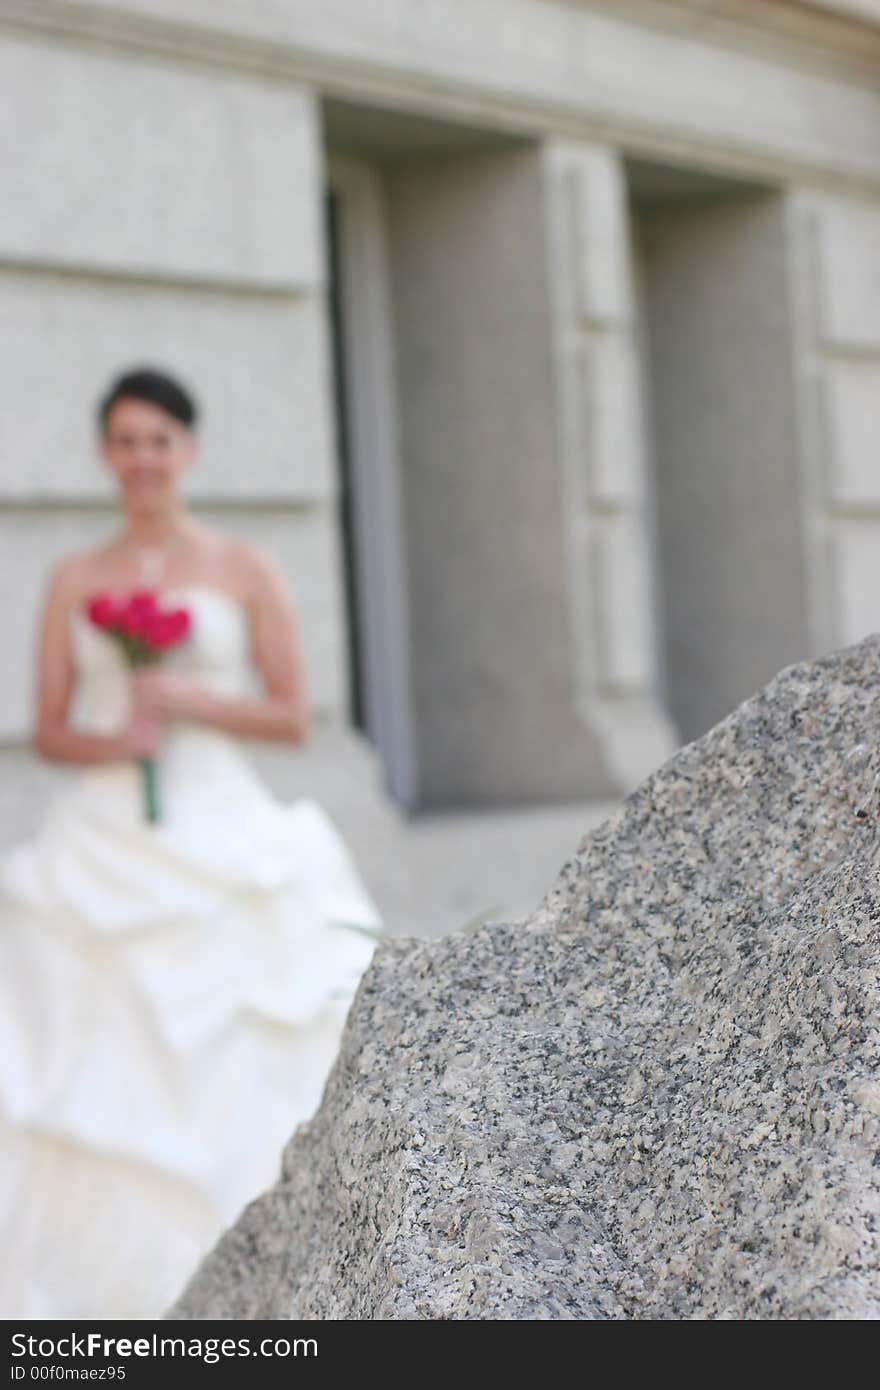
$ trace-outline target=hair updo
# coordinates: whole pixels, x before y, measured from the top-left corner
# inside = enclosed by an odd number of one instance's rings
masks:
[[[121,374],[113,383],[98,405],[98,419],[102,429],[106,427],[108,417],[114,405],[122,399],[137,399],[156,406],[189,429],[194,429],[198,416],[198,407],[189,392],[176,380],[168,374],[152,368],[136,368]]]

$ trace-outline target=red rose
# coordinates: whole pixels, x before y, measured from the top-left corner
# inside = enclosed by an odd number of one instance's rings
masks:
[[[127,605],[130,610],[146,617],[158,612],[158,603],[156,594],[149,590],[135,590],[130,594]]]
[[[188,610],[182,608],[170,611],[169,618],[170,628],[173,642],[179,642],[189,635],[191,627],[191,616]]]
[[[129,636],[142,638],[151,646],[150,635],[157,620],[161,617],[156,594],[149,590],[135,590],[130,593],[120,614],[119,625],[123,633]]]
[[[147,622],[143,635],[148,646],[152,646],[153,651],[162,651],[183,641],[189,631],[189,613],[184,609],[172,609],[171,612],[156,612]]]
[[[141,636],[150,622],[149,616],[137,608],[127,605],[119,615],[118,626],[123,633],[130,636]]]
[[[92,623],[97,627],[103,630],[107,630],[114,626],[118,619],[120,612],[120,606],[110,593],[101,592],[90,599],[87,605],[87,613]]]

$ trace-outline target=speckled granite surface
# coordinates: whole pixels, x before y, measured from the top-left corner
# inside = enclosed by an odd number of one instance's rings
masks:
[[[767,687],[650,776],[564,865],[533,918],[425,942],[404,939],[384,945],[362,983],[320,1111],[287,1145],[279,1184],[250,1205],[205,1261],[169,1315],[173,1318],[878,1318],[880,1308],[880,635],[781,672]]]

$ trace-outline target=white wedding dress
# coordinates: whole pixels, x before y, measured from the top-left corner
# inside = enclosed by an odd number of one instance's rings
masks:
[[[77,769],[49,805],[39,833],[0,856],[0,1318],[159,1317],[171,1305],[202,1255],[251,1198],[275,1180],[284,1142],[317,1108],[355,990],[383,929],[378,912],[334,823],[311,797],[280,803],[257,777],[238,740],[192,723],[170,726],[157,764],[161,822],[144,820],[140,771],[135,763]],[[164,591],[193,614],[192,636],[165,660],[221,694],[254,690],[245,609],[226,591],[197,583]],[[121,726],[128,709],[129,675],[115,643],[77,612],[71,619],[82,711],[78,726],[108,734]]]

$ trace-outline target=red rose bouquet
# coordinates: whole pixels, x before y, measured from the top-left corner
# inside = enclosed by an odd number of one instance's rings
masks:
[[[185,640],[191,629],[191,616],[185,608],[161,609],[157,595],[152,590],[139,589],[120,599],[106,592],[97,593],[86,604],[87,615],[93,625],[113,638],[121,648],[130,668],[158,664],[165,652]],[[151,823],[159,820],[156,767],[153,758],[139,759],[142,770],[146,817]]]

